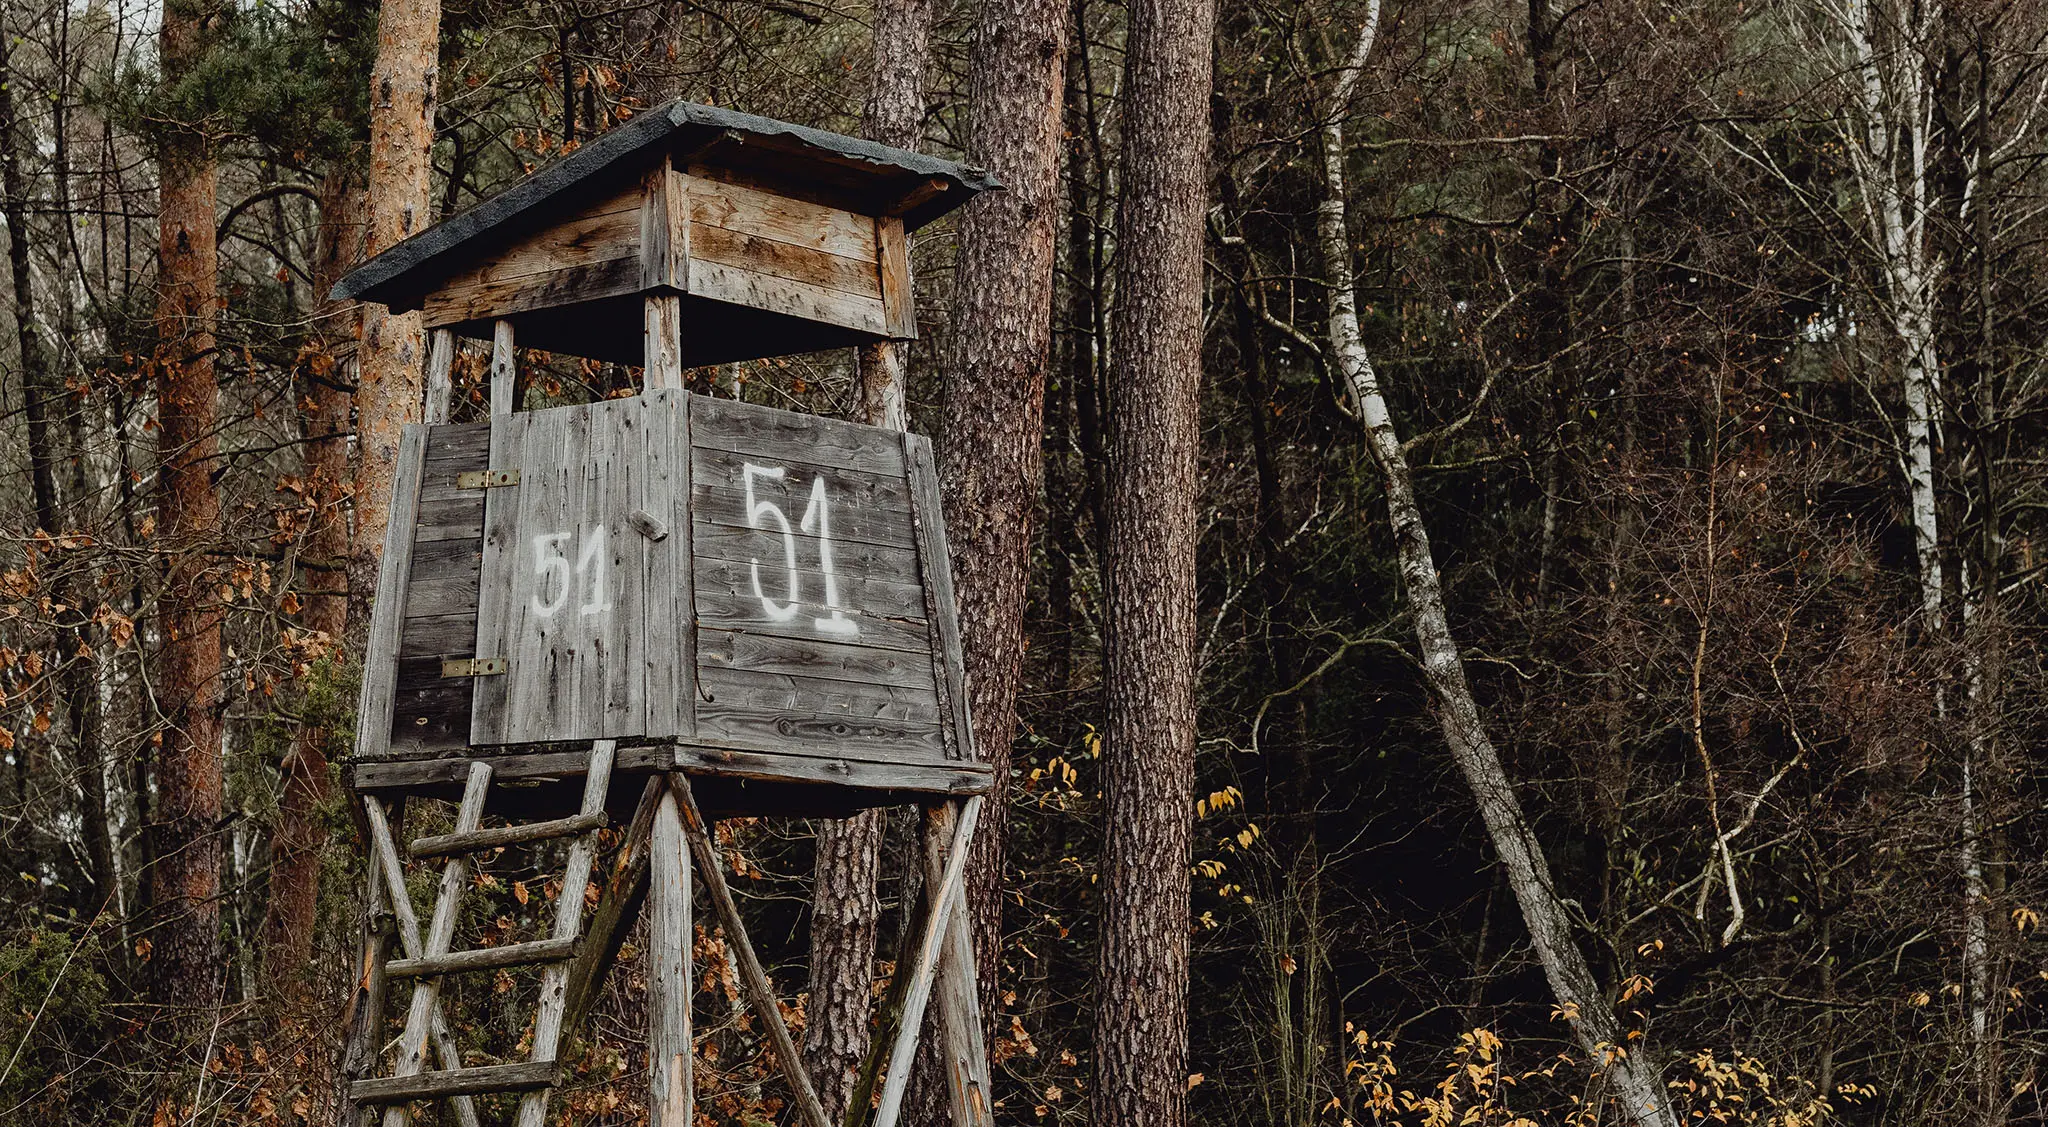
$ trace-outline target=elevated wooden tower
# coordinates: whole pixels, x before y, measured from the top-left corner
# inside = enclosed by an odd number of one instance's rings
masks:
[[[442,1101],[464,1127],[479,1120],[472,1095],[517,1091],[520,1127],[540,1127],[563,1047],[644,901],[650,921],[650,1107],[657,1127],[691,1127],[691,884],[705,883],[806,1127],[828,1127],[727,890],[706,817],[843,813],[911,801],[927,807],[927,894],[915,962],[903,969],[863,1092],[890,1058],[876,1123],[894,1123],[927,1000],[935,991],[958,1123],[989,1123],[989,1088],[960,883],[969,837],[990,778],[973,745],[931,444],[918,436],[686,392],[685,368],[915,336],[907,236],[994,182],[956,163],[731,111],[678,102],[643,113],[497,196],[382,253],[343,279],[335,294],[423,312],[430,334],[423,423],[405,428],[367,649],[351,779],[368,848],[372,928],[352,1016],[345,1123],[379,1111],[386,1127],[403,1127],[415,1101]],[[453,947],[473,854],[566,840],[552,927],[544,938],[461,950]],[[541,966],[527,1060],[465,1063],[440,991],[447,975]],[[573,406],[517,411],[515,345],[642,367],[641,394]],[[489,421],[450,424],[451,369],[458,336],[492,342]],[[399,842],[406,799],[456,800],[453,831]],[[407,890],[407,863],[439,866],[439,895],[424,926]],[[584,906],[606,827],[624,830],[596,909]],[[404,1019],[387,1028],[385,995],[396,981],[412,984]]]

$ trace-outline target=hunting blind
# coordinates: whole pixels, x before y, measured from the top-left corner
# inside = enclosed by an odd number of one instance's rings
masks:
[[[925,1003],[935,989],[957,1121],[988,1123],[988,1084],[960,886],[966,846],[991,775],[974,751],[932,447],[921,436],[686,392],[685,368],[914,337],[908,235],[994,182],[963,165],[745,114],[678,102],[644,112],[502,193],[379,254],[342,280],[335,294],[421,312],[429,331],[422,423],[404,429],[370,629],[350,777],[368,844],[372,928],[352,1018],[349,1106],[402,1127],[415,1100],[444,1100],[459,1124],[478,1123],[474,1095],[517,1091],[520,1127],[539,1127],[560,1074],[557,1058],[645,899],[650,920],[650,1112],[660,1127],[690,1127],[691,881],[704,882],[806,1127],[827,1127],[727,890],[706,815],[846,814],[863,807],[918,801],[927,807],[927,888],[916,959],[897,973],[899,1024],[876,1037],[892,1053],[875,1121],[894,1122]],[[453,948],[472,854],[567,840],[553,924],[543,939],[460,950]],[[465,1065],[440,987],[449,974],[530,965],[542,968],[527,1060]],[[516,346],[643,368],[640,395],[529,411],[515,410]],[[448,423],[457,337],[491,342],[489,421]],[[399,843],[406,798],[458,800],[453,830]],[[423,928],[403,880],[407,860],[440,866],[440,896]],[[389,1054],[383,1011],[388,982],[411,980],[411,1005]],[[620,844],[594,912],[583,905],[607,826]],[[876,1055],[861,1092],[883,1073]],[[848,1122],[867,1121],[862,1095]]]

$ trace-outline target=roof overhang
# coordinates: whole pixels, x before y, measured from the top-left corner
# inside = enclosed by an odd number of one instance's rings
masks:
[[[332,298],[376,301],[402,310],[414,308],[443,279],[490,252],[499,243],[541,229],[577,201],[624,186],[665,155],[679,166],[694,163],[730,170],[862,214],[901,217],[911,231],[959,206],[976,193],[1003,187],[991,174],[973,167],[856,138],[720,108],[676,101],[642,112],[493,197],[382,252],[356,268],[336,284]]]

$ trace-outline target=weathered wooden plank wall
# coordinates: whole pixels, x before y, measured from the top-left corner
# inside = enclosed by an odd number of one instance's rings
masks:
[[[488,260],[455,275],[424,300],[425,321],[430,327],[457,323],[571,302],[634,292],[640,289],[641,187],[637,184],[594,203],[574,216],[517,241],[494,253]]]
[[[956,620],[929,443],[918,437],[668,389],[590,405],[497,415],[490,424],[427,427],[396,648],[390,747],[371,758],[424,759],[471,749],[538,754],[565,743],[602,739],[677,743],[672,763],[749,778],[826,781],[964,794],[985,788],[986,772],[972,757]],[[503,673],[445,677],[443,662],[504,658]],[[517,484],[462,488],[459,473],[518,471]],[[359,781],[393,785],[418,773],[358,772]]]
[[[883,763],[945,762],[947,739],[904,448],[893,432],[705,397],[693,400],[693,503],[699,650],[698,743],[782,754],[828,754],[850,760]]]
[[[457,475],[487,467],[489,436],[488,424],[424,427],[426,438],[412,557],[406,575],[403,621],[396,645],[396,679],[389,754],[400,757],[428,755],[467,747],[472,681],[441,677],[442,662],[474,656],[484,494],[480,491],[456,489]],[[373,647],[370,662],[379,655]]]

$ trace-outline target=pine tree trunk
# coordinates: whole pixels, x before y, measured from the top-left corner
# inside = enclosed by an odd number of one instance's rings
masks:
[[[1331,350],[1387,486],[1388,512],[1404,588],[1414,620],[1424,673],[1447,744],[1477,801],[1553,993],[1591,1065],[1609,1080],[1624,1112],[1639,1127],[1676,1127],[1677,1121],[1654,1060],[1626,1038],[1577,943],[1574,923],[1484,724],[1484,717],[1467,681],[1460,652],[1453,637],[1426,526],[1415,497],[1413,477],[1360,333],[1346,219],[1343,122],[1350,95],[1376,37],[1378,5],[1374,2],[1359,41],[1341,75],[1322,132],[1325,190],[1318,212],[1318,231],[1326,280]]]
[[[1041,482],[1043,397],[1051,324],[1066,5],[1063,0],[984,0],[969,61],[971,122],[966,158],[998,175],[1008,190],[981,196],[966,208],[960,224],[953,340],[943,404],[941,476],[978,752],[993,767],[994,789],[983,808],[967,876],[984,1015],[996,1021],[1001,927],[1000,883],[1007,836],[1007,784],[1023,650],[1023,619],[1034,510]]]
[[[803,1054],[823,1109],[834,1120],[842,1119],[869,1044],[875,952],[880,909],[878,882],[887,810],[869,809],[847,819],[822,821],[818,826],[816,879],[812,913],[808,1011]],[[925,113],[925,75],[929,65],[930,0],[879,0],[875,7],[871,82],[863,122],[868,139],[905,149],[917,149]],[[898,430],[908,429],[905,395],[908,346],[887,340],[860,348],[857,418],[867,424]]]
[[[159,1002],[203,1009],[216,1004],[221,990],[220,894],[222,843],[218,830],[223,806],[223,768],[220,744],[221,615],[207,554],[219,529],[219,498],[210,476],[217,458],[214,340],[217,300],[215,165],[210,141],[194,127],[172,127],[162,143],[160,170],[157,388],[159,419],[160,524],[155,542],[168,561],[168,580],[159,603],[162,644],[156,675],[157,702],[166,722],[156,769],[151,896],[158,925],[150,930],[152,980]],[[180,76],[199,63],[206,49],[206,9],[196,0],[170,0],[163,9],[159,54],[166,77]]]
[[[371,83],[367,255],[378,253],[431,225],[431,152],[436,130],[440,0],[384,0],[380,11],[377,52]],[[357,460],[353,484],[355,516],[352,588],[365,598],[374,584],[374,560],[381,550],[402,425],[420,417],[423,392],[425,335],[420,313],[393,315],[380,304],[364,304],[355,398]]]
[[[1210,67],[1214,10],[1211,0],[1139,0],[1131,6],[1124,85],[1123,170],[1118,213],[1117,302],[1113,312],[1105,575],[1105,722],[1101,942],[1096,974],[1094,1123],[1101,1127],[1175,1127],[1185,1121],[1190,870],[1196,719],[1195,666],[1204,218],[1209,152]]]
[[[306,404],[301,427],[305,438],[303,476],[316,515],[301,547],[300,586],[306,592],[298,624],[303,631],[325,636],[339,657],[347,622],[349,534],[344,503],[350,476],[348,453],[350,397],[347,391],[358,315],[355,303],[326,303],[323,298],[356,260],[362,224],[360,185],[346,162],[335,162],[322,180],[319,204],[320,222],[315,253],[314,284],[323,302],[317,321],[323,344],[301,400]],[[278,823],[272,842],[272,867],[262,943],[267,984],[273,996],[291,987],[311,962],[321,851],[328,841],[318,811],[330,793],[328,746],[335,734],[324,724],[311,722],[301,725],[283,762]]]

